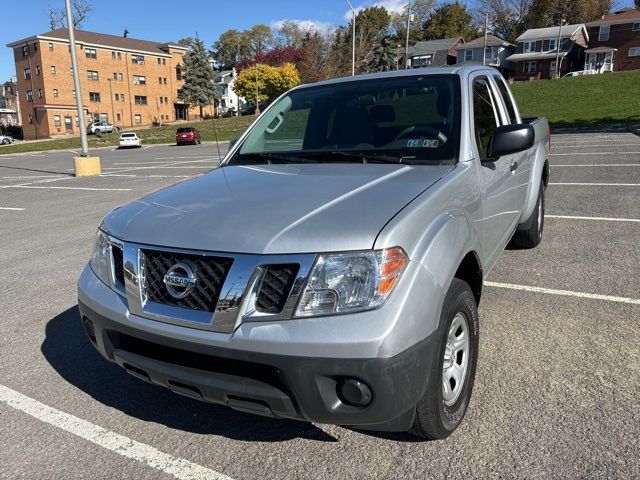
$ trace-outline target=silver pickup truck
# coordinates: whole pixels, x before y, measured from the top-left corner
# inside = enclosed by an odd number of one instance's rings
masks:
[[[544,195],[548,177],[549,126],[545,118],[522,119],[507,85],[496,69],[468,65],[460,68],[420,69],[356,76],[297,87],[278,98],[233,145],[218,169],[143,197],[107,213],[98,231],[92,257],[78,281],[79,310],[86,333],[100,353],[134,376],[190,397],[262,415],[379,430],[409,431],[429,439],[445,438],[461,423],[470,401],[478,354],[479,319],[477,310],[486,276],[509,241],[520,247],[534,247],[541,241],[544,219]]]

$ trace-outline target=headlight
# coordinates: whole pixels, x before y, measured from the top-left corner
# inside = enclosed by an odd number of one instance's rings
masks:
[[[98,229],[95,240],[91,260],[91,267],[96,276],[107,285],[110,285],[110,279],[111,275],[110,270],[110,243],[107,235],[102,230]]]
[[[408,261],[407,256],[400,247],[377,251],[337,254],[321,254],[314,265],[296,311],[295,317],[304,317],[369,310],[378,307],[385,301],[400,277]]]

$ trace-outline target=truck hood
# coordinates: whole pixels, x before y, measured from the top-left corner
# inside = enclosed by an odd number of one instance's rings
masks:
[[[168,247],[226,252],[263,254],[306,253],[371,249],[381,228],[402,208],[454,168],[450,166],[415,166],[387,164],[288,164],[287,165],[227,166],[156,192],[114,210],[105,217],[102,227],[110,234],[124,241]]]

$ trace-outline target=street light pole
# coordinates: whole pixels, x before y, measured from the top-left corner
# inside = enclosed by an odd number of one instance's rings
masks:
[[[409,41],[410,30],[411,12],[411,2],[409,2],[407,6],[408,7],[407,16],[406,40],[405,49],[405,69],[407,69],[409,65],[409,59],[408,55]]]
[[[110,100],[112,117],[111,121],[115,126],[115,118],[114,107],[112,91],[112,80],[111,78],[107,78],[108,83],[109,81]]]
[[[349,1],[350,0],[346,0],[346,1],[350,8],[352,12],[352,76],[356,75],[355,74],[355,32],[356,16],[356,12],[355,10]]]
[[[560,26],[559,26],[557,42],[556,49],[557,50],[556,57],[555,74],[556,78],[559,78],[560,74],[559,63],[560,46],[561,38],[561,31],[562,27],[565,22],[565,18],[562,18],[560,22]]]
[[[89,157],[84,111],[82,97],[82,93],[80,81],[77,55],[76,50],[74,27],[70,0],[65,0],[71,56],[73,72],[74,87],[76,94],[76,103],[78,115],[81,144],[81,157]]]
[[[256,69],[255,81],[256,85],[256,105],[255,116],[259,116],[260,115],[259,104],[259,95],[258,74],[258,65],[256,64],[254,68]]]

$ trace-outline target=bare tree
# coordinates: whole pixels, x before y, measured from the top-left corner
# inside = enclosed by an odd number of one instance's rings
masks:
[[[532,3],[532,0],[478,0],[476,3],[476,21],[482,25],[486,14],[489,18],[490,28],[495,34],[507,40],[512,41],[525,29],[524,24],[524,20]]]
[[[74,27],[81,27],[83,22],[91,12],[93,8],[90,0],[72,0],[72,15]],[[50,25],[51,29],[53,30],[67,27],[66,11],[64,7],[62,8],[57,7],[50,3],[48,9]]]

